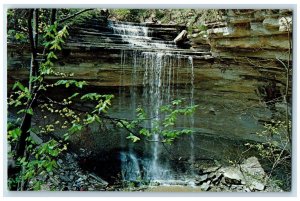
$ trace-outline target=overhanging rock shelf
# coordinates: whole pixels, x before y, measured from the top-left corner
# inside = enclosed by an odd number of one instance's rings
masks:
[[[109,52],[114,53],[119,50],[132,51],[137,50],[141,52],[144,51],[158,51],[166,53],[179,54],[187,56],[190,55],[196,58],[203,59],[212,59],[209,49],[197,50],[197,51],[189,49],[188,43],[176,45],[173,41],[180,32],[187,27],[176,25],[164,25],[131,23],[125,22],[119,23],[115,22],[101,23],[98,21],[92,21],[82,26],[75,26],[71,28],[71,35],[64,48],[67,50],[78,51],[87,50],[96,51],[100,51],[104,49]]]

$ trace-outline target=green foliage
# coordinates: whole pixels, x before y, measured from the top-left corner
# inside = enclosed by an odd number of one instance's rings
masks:
[[[66,88],[68,88],[68,87],[73,85],[81,89],[83,88],[83,86],[87,85],[86,81],[82,81],[70,80],[59,80],[53,85],[57,86],[61,85],[65,85]]]
[[[291,171],[291,143],[289,137],[289,133],[287,133],[287,122],[283,121],[276,121],[272,120],[271,123],[265,123],[263,131],[257,133],[257,135],[263,139],[263,142],[257,143],[246,143],[245,145],[253,149],[257,150],[262,159],[267,161],[267,163],[271,165],[268,171],[268,178],[271,178],[274,172],[281,172],[278,174],[284,174],[286,179],[287,174],[291,174],[290,169]],[[276,183],[283,185],[284,183],[281,177],[280,179],[277,179]],[[291,127],[291,122],[288,122],[290,129]],[[287,171],[284,173],[281,171]]]
[[[187,129],[182,129],[180,130],[175,128],[177,120],[179,116],[187,116],[192,115],[195,111],[198,105],[188,106],[184,106],[184,100],[173,100],[170,105],[165,105],[160,108],[161,116],[163,118],[152,117],[148,117],[144,110],[141,108],[137,108],[136,113],[137,111],[137,117],[135,120],[129,121],[122,120],[118,123],[118,127],[125,128],[130,131],[129,136],[126,138],[134,142],[140,141],[143,137],[151,141],[151,137],[154,135],[159,134],[161,142],[165,143],[170,144],[177,138],[182,135],[191,134],[193,130]],[[142,126],[148,121],[152,121],[153,127],[151,128],[146,128]],[[136,133],[132,131],[138,128],[140,130]]]
[[[291,150],[291,144],[289,140],[288,134],[286,132],[287,125],[286,122],[282,121],[278,121],[276,122],[272,120],[272,122],[268,124],[266,123],[264,126],[265,129],[261,132],[258,132],[257,135],[264,139],[264,142],[260,143],[253,144],[247,143],[246,145],[252,148],[252,147],[257,149],[262,158],[265,158],[269,160],[273,163],[274,163],[280,159],[286,154],[283,153],[287,153],[290,154]],[[291,124],[291,122],[288,123]]]
[[[8,182],[9,188],[19,185],[22,182],[30,182],[29,190],[39,190],[41,186],[42,182],[37,179],[37,175],[46,175],[58,167],[56,161],[61,153],[67,149],[68,141],[69,137],[74,134],[81,131],[86,126],[94,122],[101,123],[100,113],[106,113],[111,103],[112,95],[102,95],[95,93],[82,95],[80,100],[92,102],[95,106],[91,112],[79,112],[75,111],[70,107],[75,99],[81,94],[77,92],[72,95],[67,97],[60,101],[54,101],[50,99],[38,106],[42,113],[46,111],[59,116],[66,121],[55,119],[49,119],[46,114],[43,119],[48,121],[44,124],[38,124],[38,126],[30,128],[30,132],[33,132],[45,140],[41,145],[37,145],[29,136],[26,140],[26,151],[29,155],[29,157],[16,158],[17,166],[21,168],[21,171],[13,177],[9,178]],[[19,115],[34,115],[34,109],[32,106],[32,102],[36,94],[43,91],[43,95],[49,89],[55,87],[63,87],[68,88],[72,86],[80,90],[87,84],[85,81],[80,81],[69,79],[69,75],[52,70],[53,62],[57,60],[56,52],[60,51],[65,38],[68,36],[67,25],[58,31],[58,24],[56,23],[50,26],[45,26],[46,31],[43,37],[45,41],[43,44],[46,49],[51,50],[45,55],[46,59],[39,67],[40,74],[29,78],[32,88],[31,90],[20,82],[16,82],[13,86],[13,91],[8,100],[9,106],[16,108]],[[12,122],[8,122],[8,133],[7,137],[10,144],[15,145],[19,140],[22,133],[20,125],[16,125]],[[66,77],[68,78],[59,80],[53,84],[48,84],[45,80],[45,76],[55,76]],[[61,129],[65,131],[62,139],[58,141],[52,138],[57,129]],[[15,157],[15,149],[9,154]],[[48,138],[44,138],[47,134]]]
[[[126,18],[130,13],[130,9],[114,9],[114,13],[120,17],[121,18]]]
[[[141,18],[145,18],[148,12],[147,11],[149,10],[143,9],[114,9],[110,10],[111,17],[115,17],[117,20],[122,21],[136,22],[140,22]]]
[[[16,128],[8,131],[8,140],[12,142],[17,141],[19,138],[21,134],[21,130],[20,128]]]

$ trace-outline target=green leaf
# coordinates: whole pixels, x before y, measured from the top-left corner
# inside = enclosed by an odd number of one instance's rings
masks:
[[[48,54],[47,59],[53,59],[51,58],[58,59],[54,52],[52,51],[49,53]]]
[[[68,129],[69,133],[72,134],[76,132],[81,130],[83,127],[82,125],[78,124],[73,124],[71,128]]]
[[[149,137],[151,135],[148,129],[142,128],[144,129],[142,129],[138,132],[142,135]]]
[[[73,98],[74,98],[80,94],[76,92],[77,93],[75,93],[71,96],[67,98],[70,100]]]
[[[31,115],[33,115],[33,110],[34,109],[30,108],[29,109],[28,108],[26,112]]]
[[[8,136],[9,140],[11,137],[13,142],[14,141],[18,140],[20,136],[22,131],[21,130],[20,128],[16,128],[16,129],[9,131],[8,132]]]
[[[14,84],[12,89],[15,90],[17,88],[18,88],[23,91],[25,91],[25,87],[22,85],[24,84],[22,84],[18,81]]]
[[[33,111],[32,108],[27,108],[29,109],[22,109],[17,112],[17,114],[23,113],[27,113],[31,115],[33,115]]]
[[[99,100],[102,96],[103,98],[103,96],[97,93],[90,93],[83,95],[81,98],[81,100]]]
[[[172,105],[178,105],[182,103],[182,100],[173,100],[172,103]]]
[[[18,40],[23,40],[27,37],[22,33],[16,33],[15,35],[15,39]]]
[[[36,181],[33,186],[33,190],[36,191],[41,190],[41,186],[42,182],[40,181]]]
[[[81,88],[85,85],[87,85],[86,81],[79,81],[74,84],[79,88]]]
[[[127,136],[126,139],[129,139],[133,141],[134,143],[140,140],[140,138],[136,136],[131,134],[132,135]]]

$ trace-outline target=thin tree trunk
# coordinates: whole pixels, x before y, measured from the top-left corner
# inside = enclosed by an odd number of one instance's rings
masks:
[[[38,19],[39,13],[39,9],[35,9],[34,14],[34,30],[35,28],[34,33],[34,44],[36,49],[38,49],[38,25],[39,21]]]
[[[50,21],[50,25],[53,25],[56,20],[56,13],[57,9],[51,9],[51,14]]]
[[[34,8],[29,10],[28,20],[27,22],[28,28],[31,51],[31,61],[30,74],[30,78],[33,76],[37,76],[38,74],[38,63],[36,59],[37,53],[36,47],[34,43],[34,39],[33,32],[32,21],[34,12]],[[32,115],[28,113],[25,113],[21,126],[21,135],[16,148],[16,156],[17,158],[25,156],[24,155],[26,144],[26,138],[30,135],[30,131]],[[34,94],[35,89],[34,88],[34,83],[29,82],[29,92],[30,94]],[[32,100],[28,100],[27,108],[25,109],[30,109],[32,106],[35,99],[34,97]]]

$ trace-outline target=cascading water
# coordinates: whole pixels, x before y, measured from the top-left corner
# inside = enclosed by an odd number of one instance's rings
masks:
[[[190,101],[190,106],[193,106],[194,104],[194,70],[193,57],[189,56],[188,58],[191,68],[191,82]],[[194,170],[193,166],[194,167],[195,158],[194,155],[195,155],[194,150],[194,135],[192,132],[190,135],[191,140],[190,141],[191,152],[190,157],[191,168],[191,172],[194,176],[195,173]],[[194,114],[192,114],[189,121],[190,125],[189,125],[192,129],[194,126]]]
[[[124,181],[136,181],[141,179],[141,173],[138,160],[135,154],[134,153],[122,152],[120,153],[121,165],[121,171],[122,177]]]
[[[109,27],[113,30],[114,34],[120,35],[124,41],[128,42],[131,47],[136,48],[150,48],[165,49],[176,48],[176,45],[172,42],[166,42],[162,40],[160,40],[150,36],[151,35],[151,31],[149,31],[148,27],[142,26],[123,24],[115,23],[111,23],[110,22]]]
[[[178,86],[174,86],[178,78],[178,72],[182,67],[182,65],[189,65],[188,72],[190,79],[189,87],[187,87],[190,91],[190,104],[194,105],[194,74],[193,57],[188,55],[181,54],[177,51],[176,46],[172,41],[164,41],[150,37],[151,31],[148,30],[148,27],[142,26],[114,23],[110,23],[110,27],[114,33],[121,36],[123,41],[129,44],[129,50],[121,50],[122,56],[121,61],[123,70],[126,55],[131,55],[132,63],[132,70],[130,92],[130,96],[131,104],[130,108],[134,113],[137,106],[137,77],[138,72],[143,72],[142,89],[143,87],[142,107],[146,109],[147,114],[149,114],[151,118],[145,126],[149,128],[154,128],[156,123],[161,121],[160,106],[169,104],[171,100],[178,98],[177,95]],[[141,178],[152,181],[163,181],[174,180],[175,178],[167,161],[163,163],[160,157],[163,148],[160,142],[160,137],[159,133],[155,133],[152,137],[150,146],[151,154],[151,158],[138,160],[131,144],[127,152],[121,152],[120,156],[122,164],[122,174],[123,180],[130,181],[137,180],[137,178]],[[190,142],[191,150],[190,159],[192,164],[194,161],[194,136],[190,135]],[[190,117],[188,126],[193,127],[194,123],[193,117]],[[123,79],[123,75],[119,78]],[[120,83],[124,82],[120,80]]]

